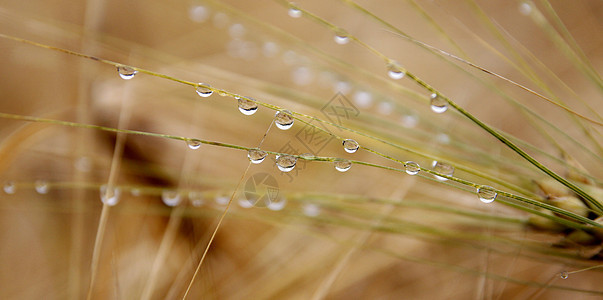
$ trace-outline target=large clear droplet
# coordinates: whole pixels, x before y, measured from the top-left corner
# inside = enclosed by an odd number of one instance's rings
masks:
[[[485,186],[480,186],[477,190],[477,194],[480,201],[484,203],[489,203],[493,202],[496,198],[497,196],[497,192],[492,187],[483,185]]]
[[[267,208],[270,210],[275,211],[279,211],[283,209],[286,205],[286,198],[282,197],[281,197],[277,200],[272,200],[268,203]]]
[[[202,193],[197,191],[191,191],[188,193],[188,197],[190,202],[194,207],[198,207],[202,206],[204,202]]]
[[[302,11],[299,9],[298,9],[296,4],[292,2],[288,5],[290,6],[288,11],[288,15],[293,18],[298,18],[302,16]]]
[[[453,166],[449,164],[437,161],[433,161],[432,166],[434,171],[444,175],[451,176],[453,175],[454,171],[455,170]],[[445,181],[449,179],[441,176],[435,175],[434,176],[435,178],[440,181]]]
[[[347,32],[343,29],[338,29],[335,34],[334,39],[334,40],[336,43],[341,45],[346,44],[349,42],[349,36]]]
[[[389,63],[388,62],[387,68],[388,72],[388,76],[393,79],[396,80],[403,78],[405,75],[405,73],[401,66],[398,63],[394,61],[393,61]]]
[[[201,147],[202,143],[202,141],[197,139],[187,139],[186,142],[189,148],[193,150],[199,149]]]
[[[351,168],[352,164],[349,160],[341,159],[339,159],[334,161],[334,166],[337,171],[341,172],[345,172],[349,170]]]
[[[248,157],[252,163],[257,164],[258,164],[264,161],[268,154],[264,151],[256,148],[257,149],[250,149],[248,152]]]
[[[48,192],[48,182],[45,180],[36,180],[34,184],[35,189],[37,193],[42,194],[47,194]]]
[[[211,87],[209,84],[203,83],[199,83],[196,88],[196,91],[198,95],[205,98],[210,96],[214,93],[213,92],[210,88]]]
[[[138,72],[138,71],[131,67],[127,66],[118,66],[117,68],[119,76],[123,79],[126,80],[132,79]]]
[[[238,108],[241,113],[245,115],[253,115],[258,109],[258,104],[255,102],[248,99],[243,98],[239,98],[238,101]]]
[[[103,203],[109,206],[115,206],[119,201],[121,190],[117,187],[112,187],[110,190],[107,185],[101,185],[99,191],[100,189],[100,196],[102,203]]]
[[[563,272],[559,272],[561,273],[559,274],[561,279],[567,279],[569,277],[569,273],[566,271],[561,271]]]
[[[411,161],[406,161],[404,164],[405,170],[407,174],[411,175],[415,175],[419,173],[421,169],[418,163]]]
[[[177,190],[163,190],[162,193],[161,197],[164,204],[170,207],[174,207],[180,204],[181,200],[181,197]]]
[[[16,191],[16,187],[14,182],[12,181],[8,181],[4,183],[3,189],[6,194],[14,194]]]
[[[279,169],[283,172],[289,172],[293,170],[295,168],[297,160],[297,157],[296,157],[289,155],[281,155],[276,157],[276,164]]]
[[[448,107],[448,104],[446,100],[434,92],[431,96],[430,104],[431,106],[431,110],[434,112],[438,113],[442,113],[446,111]]]
[[[359,145],[355,140],[351,139],[345,139],[342,144],[343,144],[344,150],[349,153],[354,153],[359,149]]]
[[[294,121],[294,119],[291,112],[287,110],[279,110],[275,115],[275,124],[278,128],[282,130],[286,130],[290,129],[293,125]]]

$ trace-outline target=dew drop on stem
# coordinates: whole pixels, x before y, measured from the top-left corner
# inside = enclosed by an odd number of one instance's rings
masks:
[[[438,161],[433,161],[432,165],[433,169],[433,171],[443,174],[443,175],[452,176],[454,173],[455,168],[452,165]],[[434,176],[435,178],[440,181],[445,181],[449,179],[441,176],[435,175]]]
[[[421,170],[419,164],[415,162],[411,161],[406,161],[404,164],[405,170],[408,175],[417,175],[420,171]]]
[[[213,92],[210,88],[211,87],[209,84],[203,83],[199,83],[196,87],[196,91],[198,95],[205,98],[210,96],[214,93]]]
[[[132,79],[138,72],[138,71],[131,67],[127,66],[118,66],[117,69],[119,75],[122,79],[127,80]]]
[[[345,172],[349,170],[351,168],[352,164],[349,160],[341,159],[339,159],[334,161],[334,166],[337,171],[341,172]]]
[[[173,207],[174,207],[180,204],[181,200],[181,196],[180,195],[177,191],[173,190],[163,190],[162,193],[161,198],[163,202],[166,206]]]
[[[253,164],[259,164],[264,161],[268,154],[264,151],[256,148],[257,149],[252,149],[248,150],[248,154],[247,155],[250,160]]]
[[[255,102],[251,100],[243,98],[238,98],[238,108],[241,113],[245,115],[253,115],[258,109],[258,104]]]
[[[448,102],[442,97],[435,93],[433,93],[430,98],[430,103],[432,112],[441,113],[445,112],[448,108]]]
[[[202,144],[202,141],[198,139],[187,139],[186,142],[189,148],[193,150],[196,150],[200,148]]]
[[[302,15],[302,11],[299,9],[298,9],[296,4],[292,2],[288,4],[290,5],[289,6],[288,15],[293,18],[300,18]]]
[[[34,184],[35,189],[37,193],[41,194],[45,194],[48,193],[48,182],[45,180],[36,180]]]
[[[354,153],[359,149],[359,145],[355,140],[351,139],[346,139],[342,142],[344,150],[348,153]]]
[[[296,157],[289,155],[281,155],[276,157],[276,164],[279,170],[283,172],[289,172],[293,170],[295,168],[297,160],[297,157]]]
[[[286,130],[290,129],[293,125],[294,121],[294,119],[291,112],[287,110],[280,110],[275,114],[275,118],[274,120],[276,127],[282,130]]]
[[[117,187],[112,187],[110,190],[107,185],[102,185],[99,190],[101,202],[109,206],[114,206],[119,202],[120,198],[121,190]]]
[[[387,67],[388,75],[390,78],[395,80],[402,79],[405,75],[405,73],[401,66],[397,63],[397,62],[393,61],[389,63],[388,63]]]
[[[481,202],[486,203],[491,203],[495,200],[497,196],[497,192],[492,187],[483,185],[483,186],[478,187],[477,192],[478,197]]]
[[[14,182],[12,181],[8,181],[4,183],[3,189],[6,194],[14,194],[16,191],[16,187]]]
[[[342,45],[347,44],[349,41],[349,36],[347,32],[343,29],[337,29],[335,33],[334,40],[337,44]]]

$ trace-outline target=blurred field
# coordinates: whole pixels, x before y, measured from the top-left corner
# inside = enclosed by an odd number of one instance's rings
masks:
[[[181,140],[0,118],[0,184],[6,185],[0,199],[0,299],[182,299],[225,205],[222,201],[234,194],[233,202],[192,285],[187,299],[598,299],[602,293],[603,267],[572,273],[563,281],[558,273],[600,266],[601,239],[577,242],[568,238],[571,230],[538,230],[526,224],[530,213],[495,202],[487,206],[469,192],[432,179],[356,164],[346,173],[337,172],[330,162],[299,161],[293,172],[280,173],[271,154],[262,164],[250,165],[245,151],[205,144],[193,151]],[[297,120],[289,131],[270,127],[275,111],[263,106],[250,117],[240,113],[235,99],[217,94],[201,99],[193,87],[140,72],[131,80],[121,80],[114,66],[0,37],[0,112],[256,147],[266,133],[261,148],[273,152],[347,158],[403,170],[403,165],[362,149],[352,155],[343,151],[339,138],[353,138],[363,146],[403,161],[411,160],[429,168],[432,156],[478,171],[545,199],[533,181],[547,177],[490,135],[449,108],[445,114],[433,114],[428,105],[429,92],[407,78],[390,80],[384,61],[353,40],[342,46],[333,41],[334,31],[308,17],[292,18],[280,1],[0,1],[0,33],[144,69],[183,80],[201,83],[324,120],[337,94],[357,109],[357,114],[343,118],[341,125],[364,135],[308,120],[335,135],[318,134],[325,147],[309,140],[306,124]],[[600,123],[603,109],[601,80],[603,5],[600,1],[536,1],[530,12],[518,1],[467,1],[358,1],[365,9],[420,41],[453,54],[520,83]],[[528,153],[558,173],[567,175],[568,166],[561,154],[570,154],[594,180],[591,186],[600,191],[603,172],[601,127],[580,119],[522,89],[456,61],[432,53],[401,37],[344,1],[299,1],[298,6],[332,23],[392,59],[492,127],[527,143]],[[282,210],[242,206],[250,176],[266,173],[276,179],[281,201],[287,201]],[[103,226],[99,187],[106,184],[120,188],[119,204],[104,208],[107,226]],[[455,176],[479,183],[501,187],[457,166]],[[177,190],[183,202],[175,208],[164,205],[160,195]],[[549,3],[573,39],[546,33],[564,31],[547,10]],[[539,115],[535,118],[507,99],[513,99]],[[405,146],[415,153],[380,143],[377,139]],[[537,12],[553,25],[539,27]],[[95,244],[99,268],[92,268]],[[575,42],[584,57],[571,47]]]

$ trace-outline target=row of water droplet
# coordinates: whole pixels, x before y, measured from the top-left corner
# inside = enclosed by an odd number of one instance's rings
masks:
[[[482,185],[477,187],[477,195],[480,201],[484,203],[489,203],[493,202],[496,198],[498,194],[494,188],[486,185]],[[454,171],[454,166],[441,162],[437,161],[433,161],[432,166],[434,171],[441,174],[449,177],[453,175]],[[410,175],[417,175],[422,170],[418,163],[411,161],[404,162],[405,172]],[[435,179],[440,181],[444,181],[449,180],[445,176],[434,175]]]

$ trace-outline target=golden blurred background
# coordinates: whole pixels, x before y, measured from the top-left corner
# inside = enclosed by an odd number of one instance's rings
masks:
[[[496,201],[488,206],[480,202],[471,188],[385,168],[405,169],[400,162],[415,161],[427,169],[435,157],[457,167],[454,176],[531,197],[543,200],[550,195],[536,184],[547,176],[451,107],[442,115],[430,111],[429,91],[406,76],[398,81],[388,77],[387,57],[511,139],[553,171],[567,175],[567,154],[580,165],[592,189],[600,191],[603,172],[600,126],[586,121],[526,90],[417,43],[425,43],[512,80],[600,124],[602,108],[601,85],[603,4],[599,1],[326,1],[298,0],[294,7],[282,1],[19,1],[1,0],[0,175],[5,192],[0,193],[0,299],[183,299],[199,299],[597,299],[602,296],[601,239],[589,235],[580,241],[569,237],[577,231],[548,223],[539,228],[528,225],[530,213]],[[296,155],[303,154],[367,162],[384,168],[354,163],[349,171],[337,172],[331,162],[299,160],[291,173],[278,171],[273,153],[260,164],[250,164],[245,150],[205,144],[194,150],[178,139],[86,128],[82,124],[203,140]],[[276,107],[291,110],[297,118],[290,130],[280,130],[272,125]],[[251,116],[240,114],[232,94],[253,98],[264,104]],[[268,207],[247,207],[254,188],[256,194],[279,193]],[[208,85],[225,92],[200,98],[193,87],[177,80]],[[140,69],[135,77],[123,81],[112,62]],[[196,277],[192,277],[225,208],[229,207]],[[343,151],[341,139],[354,139],[362,146],[355,154]],[[104,206],[100,198],[114,196],[118,204]],[[57,47],[108,61],[102,61],[59,51]],[[41,118],[32,123],[16,119],[14,115]],[[309,119],[305,115],[343,126],[339,127]],[[350,114],[332,115],[344,106]],[[270,178],[268,186],[252,181]],[[397,29],[417,41],[402,37]],[[72,125],[43,120],[68,121]]]

